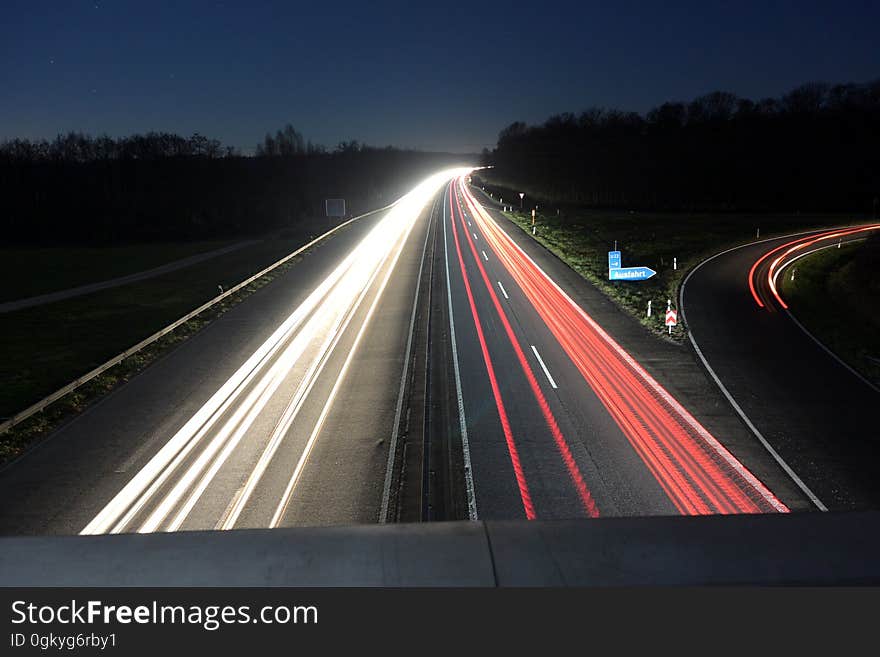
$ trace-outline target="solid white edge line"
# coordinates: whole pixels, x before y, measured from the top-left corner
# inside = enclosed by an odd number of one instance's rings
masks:
[[[447,194],[444,189],[443,214],[444,255],[450,332],[450,342],[453,354],[453,364],[456,389],[458,410],[468,503],[469,519],[478,520],[478,514],[469,447],[469,443],[461,382],[459,360],[457,350],[457,344],[454,323],[452,297],[449,267],[447,232],[446,224]]]
[[[405,351],[398,397],[390,441],[379,519],[379,523],[387,523],[394,466],[396,456],[399,433],[399,426],[402,414],[402,409],[404,398],[416,316],[424,262],[430,233],[430,221],[429,221],[417,276],[407,341]],[[436,205],[436,198],[430,212],[432,218]]]
[[[880,388],[875,385],[843,360],[821,341],[802,324],[788,308],[783,308],[784,311],[795,324],[812,340],[830,356],[867,386],[876,392],[880,392]],[[778,278],[781,273],[795,262],[808,255],[830,248],[838,247],[838,243],[833,243],[803,253],[794,258],[781,267],[776,273],[774,277],[774,281]],[[858,238],[847,242],[848,244],[853,242],[862,241],[868,238]]]
[[[696,265],[687,275],[682,282],[679,292],[679,307],[689,340],[703,365],[723,394],[736,412],[759,441],[782,469],[820,511],[828,511],[827,507],[795,472],[762,434],[740,406],[712,368],[695,339],[691,328],[687,325],[685,309],[684,296],[686,285],[691,276],[701,267],[712,260],[735,250],[756,244],[800,235],[805,233],[795,233],[795,234],[763,240],[742,245],[717,253]]]
[[[557,389],[558,387],[554,380],[535,346],[531,344],[531,348],[535,355],[549,382],[553,389]]]
[[[501,282],[502,281],[497,281],[498,285],[504,297],[509,300],[509,297],[506,291]]]

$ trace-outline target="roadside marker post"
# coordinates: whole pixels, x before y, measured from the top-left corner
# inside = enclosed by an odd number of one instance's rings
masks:
[[[650,318],[652,313],[652,300],[648,300],[647,305],[647,317]]]
[[[672,309],[671,308],[671,301],[668,301],[668,306],[665,317],[665,324],[668,328],[669,334],[671,337],[672,328],[677,325],[677,311]]]
[[[674,270],[677,270],[677,257],[674,257],[673,260],[673,266]]]

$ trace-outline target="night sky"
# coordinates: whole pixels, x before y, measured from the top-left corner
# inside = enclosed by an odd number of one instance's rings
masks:
[[[373,144],[465,152],[493,146],[499,130],[515,120],[538,122],[557,112],[604,106],[643,112],[665,100],[685,100],[719,88],[749,97],[777,96],[806,81],[863,82],[880,77],[880,2],[729,2],[721,3],[533,2],[523,5],[487,2],[407,3],[324,1],[298,2],[51,2],[2,0],[0,12],[0,137],[49,137],[70,130],[121,135],[158,129],[187,135],[197,131],[250,152],[265,133],[290,122],[309,139],[331,146],[346,138]]]

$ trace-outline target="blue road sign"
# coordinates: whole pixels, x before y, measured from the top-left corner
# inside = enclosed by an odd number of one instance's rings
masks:
[[[621,251],[611,251],[608,253],[609,263],[609,270],[613,269],[617,269],[621,267]]]
[[[619,267],[609,270],[609,280],[645,280],[657,274],[654,270],[648,267],[633,267],[621,268]]]

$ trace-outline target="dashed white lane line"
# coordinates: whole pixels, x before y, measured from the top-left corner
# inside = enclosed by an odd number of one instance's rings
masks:
[[[549,382],[553,389],[557,389],[558,387],[545,364],[538,351],[534,345],[532,345],[531,348],[535,355]]]
[[[475,240],[479,238],[478,237],[476,233],[474,231],[473,234]]]
[[[509,300],[509,297],[505,289],[500,281],[498,281],[498,285],[504,297]]]
[[[482,254],[485,260],[488,261],[488,257],[485,251],[483,250],[482,249]]]

